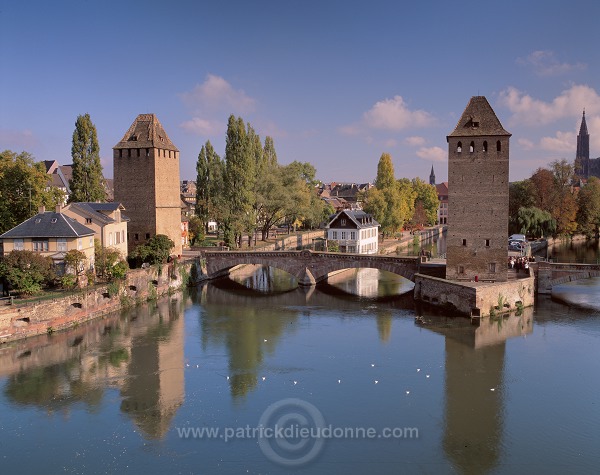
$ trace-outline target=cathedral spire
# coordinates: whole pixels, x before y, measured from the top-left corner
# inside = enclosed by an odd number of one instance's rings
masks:
[[[585,110],[584,108],[580,129],[577,138],[577,146],[575,162],[576,173],[582,178],[586,179],[589,178],[590,171],[589,144],[589,135],[585,118]]]
[[[435,187],[435,181],[436,181],[435,177],[434,168],[432,164],[431,171],[429,178],[429,181],[430,185],[434,185]]]

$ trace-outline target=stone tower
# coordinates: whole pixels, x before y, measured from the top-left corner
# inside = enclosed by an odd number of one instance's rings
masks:
[[[590,174],[589,166],[590,162],[589,149],[589,136],[585,116],[585,110],[584,110],[579,132],[577,139],[577,146],[575,164],[576,168],[576,172],[581,178],[588,179]]]
[[[463,279],[470,280],[475,278],[498,281],[507,281],[509,186],[509,141],[511,134],[505,130],[485,97],[475,95],[469,102],[453,132],[447,136],[448,148],[448,184],[449,192],[446,278],[452,280]]]
[[[435,186],[436,182],[434,170],[433,164],[432,166],[429,178],[429,184]]]
[[[181,207],[180,194],[179,151],[170,140],[155,114],[140,114],[135,120],[123,137],[113,148],[114,178],[114,201],[123,203],[130,221],[128,227],[128,244],[130,250],[158,233],[169,236],[175,244],[172,254],[180,255],[182,251],[181,236]]]

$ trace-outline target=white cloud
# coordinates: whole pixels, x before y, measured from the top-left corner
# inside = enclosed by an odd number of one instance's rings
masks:
[[[234,89],[232,85],[219,75],[208,74],[203,84],[198,84],[190,91],[182,93],[179,96],[184,104],[190,110],[192,117],[179,125],[186,132],[197,135],[214,137],[225,133],[227,126],[224,120],[231,114],[237,115],[246,114],[254,111],[258,102],[240,89]]]
[[[191,91],[180,94],[181,99],[186,105],[194,110],[204,112],[208,111],[213,112],[219,111],[228,113],[241,114],[251,112],[255,110],[257,101],[253,98],[249,96],[241,89],[234,89],[231,84],[221,77],[216,75],[208,74],[204,82],[195,86]]]
[[[402,97],[397,95],[392,98],[377,102],[371,109],[364,113],[363,118],[365,125],[371,128],[398,131],[408,128],[415,127],[425,127],[433,124],[434,120],[433,116],[427,112],[422,110],[410,110],[407,106]]]
[[[419,149],[416,153],[419,158],[429,161],[443,162],[447,160],[447,151],[446,151],[439,147],[435,146],[436,147],[423,147]]]
[[[384,146],[387,148],[393,148],[397,146],[398,144],[397,140],[393,139],[389,139],[384,142]]]
[[[17,152],[34,147],[38,144],[38,141],[31,130],[9,130],[5,129],[0,131],[0,141],[3,145],[3,149],[14,149],[13,151]]]
[[[410,146],[416,147],[423,146],[425,145],[426,141],[424,137],[416,136],[412,136],[404,139],[404,143]]]
[[[532,67],[535,73],[541,76],[554,76],[578,70],[583,70],[587,68],[587,65],[583,63],[572,63],[560,62],[555,56],[554,51],[542,50],[532,52],[527,58],[518,58],[517,63]]]
[[[189,133],[202,136],[211,136],[213,137],[222,134],[227,129],[227,125],[217,120],[198,118],[200,117],[193,117],[193,118],[180,124],[180,127]]]
[[[555,137],[543,137],[540,141],[540,148],[547,151],[556,152],[560,152],[575,155],[576,147],[576,134],[571,132],[565,132],[557,131]]]
[[[353,136],[360,135],[362,131],[360,127],[356,124],[349,124],[351,125],[347,125],[338,127],[338,131],[342,134],[344,135]]]
[[[513,114],[509,121],[513,125],[545,125],[564,118],[573,117],[580,117],[584,108],[590,112],[600,113],[600,97],[594,89],[586,85],[572,85],[569,89],[565,90],[550,102],[544,102],[520,91],[514,87],[510,87],[500,93],[499,102],[510,110]]]
[[[590,157],[593,158],[600,157],[600,115],[592,116],[589,115],[586,107],[586,123],[588,128],[588,132],[590,136]]]
[[[518,138],[517,142],[521,147],[522,149],[527,151],[535,149],[535,145],[534,142],[528,139],[522,138]]]

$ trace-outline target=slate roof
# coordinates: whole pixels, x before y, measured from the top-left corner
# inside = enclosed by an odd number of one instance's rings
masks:
[[[118,144],[113,147],[115,149],[128,149],[155,148],[167,150],[179,151],[175,145],[171,141],[155,114],[139,114]]]
[[[111,202],[102,203],[92,202],[75,202],[70,204],[71,209],[74,208],[88,215],[96,218],[105,224],[110,224],[116,221],[102,212],[113,212],[120,208],[121,210],[125,209],[121,203]],[[121,221],[131,221],[128,217],[122,214],[121,215]]]
[[[1,235],[0,238],[73,238],[94,235],[94,231],[71,218],[61,213],[53,212],[43,212],[32,217]]]
[[[492,108],[487,100],[484,96],[473,96],[470,100],[455,128],[447,137],[495,136],[511,136],[511,134],[504,129]]]
[[[356,225],[357,229],[363,229],[375,227],[380,225],[371,215],[361,210],[343,210],[331,217],[330,221],[326,227],[329,228],[332,223],[343,214],[344,214]]]

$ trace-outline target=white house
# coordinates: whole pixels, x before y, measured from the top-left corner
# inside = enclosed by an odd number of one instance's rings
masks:
[[[334,241],[338,243],[340,252],[348,253],[371,254],[377,254],[378,250],[378,233],[379,223],[370,215],[363,211],[349,210],[343,210],[333,216],[326,228],[326,235],[329,242]]]

